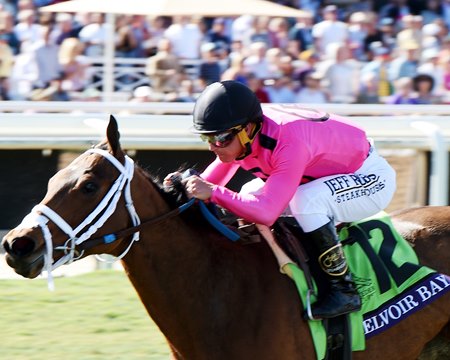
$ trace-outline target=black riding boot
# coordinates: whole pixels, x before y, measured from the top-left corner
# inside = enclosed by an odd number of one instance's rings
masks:
[[[330,286],[330,291],[311,306],[312,314],[315,319],[334,317],[356,311],[361,308],[361,300],[352,280],[341,244],[339,242],[334,224],[331,221],[318,229],[308,233],[314,242],[319,255],[318,260],[320,267],[325,273]]]

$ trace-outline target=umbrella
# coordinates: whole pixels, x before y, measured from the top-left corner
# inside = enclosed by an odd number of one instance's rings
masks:
[[[227,0],[223,1],[205,0],[73,0],[39,8],[41,11],[58,12],[91,12],[121,14],[148,15],[160,15],[173,16],[177,15],[196,16],[232,16],[249,15],[262,16],[285,17],[294,17],[304,15],[303,11],[263,0]]]
[[[300,10],[263,0],[225,0],[221,1],[205,0],[72,0],[52,5],[42,7],[38,10],[45,12],[90,13],[107,13],[106,20],[108,27],[108,40],[105,47],[104,58],[104,75],[103,98],[108,101],[110,95],[113,91],[114,85],[113,75],[114,41],[114,18],[115,14],[149,15],[160,16],[174,16],[178,15],[191,16],[203,16],[220,17],[247,15],[281,17],[296,17],[301,16],[305,13]]]

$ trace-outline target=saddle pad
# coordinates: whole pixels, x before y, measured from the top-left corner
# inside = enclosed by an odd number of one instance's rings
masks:
[[[386,213],[382,212],[374,216],[348,225],[342,228],[339,235],[343,244],[348,263],[363,304],[361,311],[350,314],[352,329],[352,350],[357,351],[365,350],[365,340],[389,328],[450,290],[450,276],[439,274],[425,266],[420,265],[417,256],[411,246],[400,235],[394,228],[389,217]],[[321,321],[308,321],[313,338],[318,359],[323,359],[325,355],[325,345],[326,335]],[[302,271],[294,264],[288,264],[294,275],[294,280],[305,305],[307,288]]]

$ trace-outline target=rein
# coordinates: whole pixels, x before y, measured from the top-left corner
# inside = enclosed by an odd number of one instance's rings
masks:
[[[140,230],[144,227],[150,225],[158,223],[177,216],[194,204],[196,199],[192,198],[186,203],[182,205],[177,208],[172,210],[167,213],[148,220],[143,222],[138,225],[123,229],[116,232],[101,236],[102,237],[93,238],[89,239],[78,246],[77,248],[83,251],[87,250],[99,245],[104,244],[108,244],[113,242],[120,238],[128,236],[133,234]]]

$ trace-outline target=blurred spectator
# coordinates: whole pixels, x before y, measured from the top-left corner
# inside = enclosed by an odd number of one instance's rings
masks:
[[[322,0],[297,0],[297,6],[298,8],[309,12],[314,15],[314,14],[318,14],[319,9],[322,2]]]
[[[323,75],[323,81],[322,83],[330,96],[330,101],[334,103],[351,103],[355,102],[359,89],[359,71],[352,60],[350,58],[350,51],[346,45],[339,43],[332,43],[327,48],[328,60],[322,64],[319,70]]]
[[[124,58],[138,57],[139,49],[139,43],[133,31],[131,24],[131,16],[125,15],[120,15],[116,20],[116,30],[115,49],[117,57],[126,57]]]
[[[147,25],[146,18],[142,15],[132,15],[131,17],[130,30],[132,35],[136,42],[136,46],[129,52],[128,56],[130,57],[141,58],[146,56],[146,41],[150,39],[151,35],[148,24]]]
[[[370,48],[372,43],[376,42],[383,43],[383,33],[379,28],[377,22],[377,16],[373,13],[368,13],[366,16],[366,35],[363,41],[363,50],[365,55],[366,61],[372,60],[373,56]]]
[[[0,95],[0,100],[9,100],[8,94],[9,90],[9,79],[11,75],[12,69],[14,62],[14,54],[12,50],[8,44],[6,39],[2,38],[0,34]]]
[[[225,19],[223,18],[214,18],[211,29],[207,32],[206,41],[213,43],[217,46],[216,47],[224,50],[228,53],[230,52],[231,38],[226,34]]]
[[[158,44],[158,52],[147,60],[145,73],[149,77],[152,88],[158,93],[168,93],[175,92],[178,88],[181,79],[184,75],[184,70],[177,56],[173,55],[171,42],[167,39],[161,38]]]
[[[377,86],[377,94],[379,98],[384,98],[392,94],[392,86],[389,80],[388,74],[389,74],[390,59],[390,55],[389,50],[380,42],[374,42],[371,47],[371,51],[374,55],[373,60],[367,63],[362,67],[361,72],[361,76],[368,81],[367,79],[372,81],[369,85],[365,84],[366,87],[369,87],[373,85],[372,83],[375,82]],[[364,88],[364,84],[362,84],[362,88]]]
[[[442,5],[442,15],[445,22],[448,28],[449,27],[450,29],[450,0],[442,0],[441,7]]]
[[[16,16],[17,11],[17,7],[16,0],[0,0],[0,11],[5,11],[9,13],[14,17]]]
[[[443,89],[447,91],[448,92],[450,92],[450,56],[446,55],[448,56],[444,56],[441,61],[441,65],[442,65],[444,70],[443,81]]]
[[[419,103],[416,95],[413,91],[413,82],[411,78],[407,77],[403,77],[398,79],[394,81],[394,93],[387,101],[388,104],[417,104]]]
[[[203,88],[215,82],[220,81],[221,73],[221,68],[218,60],[217,53],[217,49],[215,43],[204,43],[201,47],[201,53],[202,61],[199,68],[199,80]]]
[[[103,14],[97,13],[90,13],[87,19],[88,23],[82,27],[79,33],[79,38],[85,47],[84,52],[86,56],[93,57],[98,57],[103,55],[104,47],[106,42],[107,36],[106,25],[104,22],[104,18]]]
[[[10,100],[26,100],[31,92],[37,79],[38,70],[34,55],[30,45],[25,41],[22,45],[21,50],[18,55],[16,55],[11,74],[9,84],[9,89],[8,96]]]
[[[32,90],[29,96],[29,100],[34,101],[69,101],[70,99],[68,93],[61,88],[61,79],[55,79],[50,82],[46,87],[42,88],[36,88]]]
[[[253,32],[254,21],[258,21],[258,18],[265,18],[263,17],[258,17],[254,18],[253,16],[247,15],[243,15],[234,19],[231,26],[231,41],[241,41],[244,46],[249,46],[251,42],[250,38]]]
[[[262,79],[258,78],[255,74],[251,73],[249,73],[247,77],[247,85],[255,94],[261,103],[267,103],[271,102],[271,99]]]
[[[197,23],[192,18],[184,16],[174,17],[174,21],[172,25],[170,25],[164,33],[164,35],[171,43],[173,53],[181,59],[200,59],[200,46],[203,39],[203,35]]]
[[[266,16],[261,16],[255,18],[252,24],[251,33],[249,40],[252,43],[259,42],[263,42],[266,46],[266,48],[271,48],[273,43],[272,42],[272,37],[269,31],[270,18]]]
[[[222,81],[227,80],[233,80],[238,81],[244,84],[247,84],[247,74],[244,68],[244,61],[245,57],[242,55],[238,54],[231,59],[231,63],[229,67],[222,74],[221,79]]]
[[[315,24],[312,29],[312,33],[314,40],[315,44],[315,48],[319,53],[321,57],[324,55],[329,44],[336,43],[345,44],[348,39],[348,29],[347,24],[338,20],[338,8],[334,5],[327,5],[323,10],[324,20],[320,22]]]
[[[132,98],[128,102],[135,103],[142,103],[146,102],[159,101],[158,97],[150,86],[139,86],[134,90],[132,94]]]
[[[52,37],[57,45],[61,45],[64,40],[68,38],[78,38],[80,32],[82,27],[79,25],[74,23],[73,16],[67,13],[57,13],[56,16],[56,25],[52,32]]]
[[[16,35],[14,31],[14,18],[12,13],[8,11],[0,11],[0,35],[2,39],[6,41],[15,55],[19,53],[20,47],[20,42]]]
[[[34,44],[43,38],[40,30],[41,26],[35,23],[35,16],[33,10],[25,9],[27,10],[21,10],[18,14],[18,23],[14,27],[14,32],[17,38],[20,42],[22,44],[29,45]],[[21,46],[22,51],[22,45]]]
[[[181,81],[180,87],[176,98],[175,101],[184,102],[195,102],[197,97],[196,93],[195,92],[195,88],[194,81],[190,79],[185,79]]]
[[[59,46],[52,42],[50,38],[51,30],[49,26],[42,26],[40,30],[42,35],[42,39],[34,45],[34,55],[37,66],[37,77],[35,85],[36,87],[43,88],[48,87],[50,83],[54,80],[60,79],[62,74],[62,69],[59,62],[58,56],[59,50]]]
[[[403,30],[399,31],[397,35],[397,47],[402,48],[405,44],[412,43],[416,43],[418,46],[418,50],[420,51],[422,43],[422,36],[423,38],[422,29],[422,17],[415,15],[405,15],[401,20]]]
[[[54,22],[54,14],[49,12],[37,12],[37,16],[38,20],[37,23],[42,26],[52,26]]]
[[[419,45],[414,42],[410,41],[402,45],[399,56],[392,60],[389,72],[389,77],[390,81],[394,81],[401,78],[406,77],[413,78],[417,73],[417,67],[419,63],[418,59],[419,55],[418,51]]]
[[[380,21],[380,30],[382,33],[382,41],[384,45],[392,51],[393,51],[396,46],[396,36],[395,23],[393,19],[386,17],[387,18],[382,18]]]
[[[392,0],[381,8],[379,13],[381,18],[390,18],[395,22],[400,19],[407,15],[411,15],[411,11],[407,0]]]
[[[280,66],[281,60],[284,54],[283,50],[277,47],[268,48],[265,54],[265,58],[267,62],[270,75],[264,79],[272,79],[276,77],[281,77],[282,73]]]
[[[289,39],[295,42],[297,49],[298,53],[304,51],[313,47],[314,42],[312,34],[313,20],[313,12],[305,11],[303,16],[298,17],[295,24],[289,31]]]
[[[305,104],[318,104],[327,102],[327,95],[325,91],[321,87],[321,83],[322,77],[320,73],[314,72],[310,72],[305,75],[302,88],[297,92],[295,102]]]
[[[88,64],[83,52],[83,45],[79,39],[71,37],[65,39],[60,46],[58,56],[59,62],[62,69],[62,81],[61,86],[62,90],[70,92],[83,90],[87,84],[88,76],[88,72],[87,68]]]
[[[428,49],[439,49],[441,40],[440,37],[440,30],[441,32],[440,26],[434,23],[429,23],[431,24],[426,24],[422,29],[422,50],[425,51]]]
[[[250,54],[244,61],[244,68],[247,73],[254,73],[258,78],[263,79],[267,79],[271,77],[272,73],[269,67],[269,63],[266,57],[267,47],[264,42],[255,42],[250,45]]]
[[[143,46],[146,50],[147,56],[152,56],[156,54],[159,41],[164,37],[164,33],[168,26],[169,26],[169,22],[166,17],[160,16],[151,17],[147,20],[149,24],[150,37],[145,41]]]
[[[447,56],[450,56],[450,34],[443,38],[442,41],[440,48],[440,56],[443,58]]]
[[[425,74],[431,76],[433,79],[433,86],[437,89],[441,89],[443,81],[444,75],[444,71],[443,67],[441,67],[439,59],[439,52],[436,48],[431,48],[425,50],[422,54],[422,63],[418,66],[417,70],[417,74]]]
[[[361,75],[361,84],[359,92],[355,103],[364,104],[376,104],[380,103],[379,87],[379,81],[375,73],[371,72],[366,73]]]
[[[276,103],[296,103],[296,95],[293,88],[292,80],[287,76],[280,75],[271,81],[272,85],[266,87],[269,97],[271,102]]]
[[[366,61],[366,54],[364,50],[364,43],[367,36],[368,23],[368,19],[365,13],[361,12],[356,12],[350,15],[349,22],[348,30],[349,42],[349,46],[355,58],[362,61]]]
[[[30,10],[34,11],[35,9],[34,0],[16,0],[18,12],[19,12],[23,10]]]
[[[278,17],[270,19],[268,27],[269,29],[269,33],[271,41],[271,47],[274,47],[284,49],[288,46],[289,38],[289,26],[287,20],[284,18]]]
[[[278,70],[282,75],[290,77],[292,79],[294,79],[296,72],[296,68],[295,66],[297,63],[293,61],[291,57],[282,53],[278,60]]]
[[[421,11],[420,15],[422,16],[424,24],[428,24],[433,22],[437,19],[442,17],[443,13],[443,8],[442,10],[441,2],[438,0],[426,0],[425,3],[425,9]]]
[[[295,68],[295,72],[293,76],[296,81],[297,79],[300,83],[304,83],[304,78],[308,73],[317,71],[317,65],[320,59],[316,52],[312,49],[304,51],[300,54],[299,59],[296,63]]]
[[[434,83],[435,85],[434,79],[430,75],[424,74],[419,74],[413,78],[413,88],[417,95],[417,104],[434,104],[438,102],[438,98],[433,94]]]

